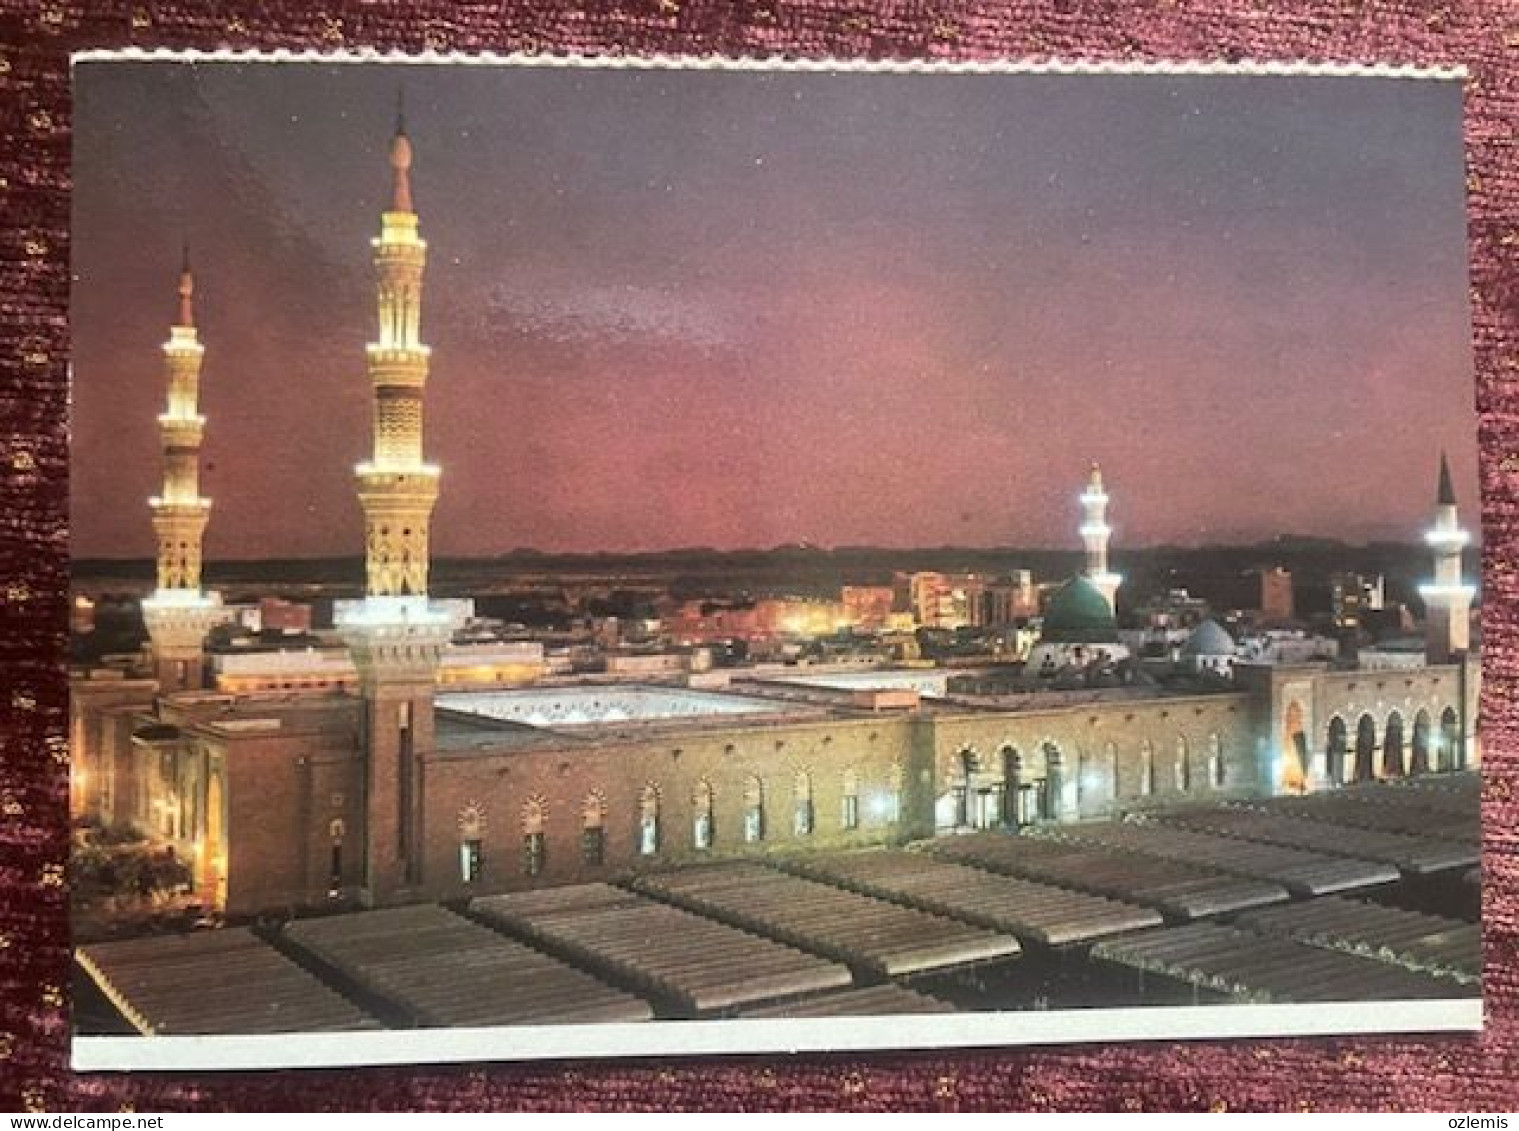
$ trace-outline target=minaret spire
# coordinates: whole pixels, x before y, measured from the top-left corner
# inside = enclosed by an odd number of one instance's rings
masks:
[[[157,589],[142,605],[162,691],[202,687],[204,638],[211,627],[224,619],[219,597],[201,590],[202,542],[212,503],[199,492],[199,458],[205,423],[198,406],[199,380],[204,351],[194,323],[192,299],[194,286],[186,243],[178,288],[178,318],[163,346],[167,390],[165,411],[158,417],[163,455],[163,492],[149,500],[157,543]]]
[[[1086,550],[1085,575],[1107,600],[1110,608],[1115,606],[1116,591],[1122,582],[1122,577],[1108,570],[1108,546],[1111,530],[1106,520],[1106,511],[1109,500],[1099,464],[1094,461],[1091,465],[1087,487],[1081,497],[1084,519],[1080,532]]]
[[[184,327],[194,327],[193,300],[194,284],[190,258],[189,244],[187,239],[183,245],[181,275],[178,289],[179,301],[179,312],[177,325]]]
[[[1465,582],[1462,573],[1462,553],[1469,540],[1468,534],[1460,527],[1454,490],[1446,455],[1441,452],[1434,526],[1425,534],[1434,556],[1434,581],[1419,588],[1426,609],[1426,645],[1428,662],[1439,664],[1448,663],[1470,648],[1469,618],[1475,587]]]
[[[392,211],[403,213],[414,213],[410,182],[410,169],[412,162],[412,152],[405,124],[404,86],[398,89],[396,123],[390,154],[390,162],[393,172],[393,188]]]

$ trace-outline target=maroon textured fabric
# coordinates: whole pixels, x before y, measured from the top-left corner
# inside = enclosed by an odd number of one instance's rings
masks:
[[[1439,4],[1409,0],[1012,0],[1008,2],[824,0],[736,4],[696,0],[439,2],[101,2],[0,0],[0,498],[0,570],[7,588],[0,609],[0,1105],[10,1110],[646,1108],[1365,1109],[1488,1110],[1519,1107],[1519,955],[1519,799],[1515,795],[1519,526],[1519,334],[1519,8],[1507,1]],[[1486,1031],[1479,1037],[1183,1043],[859,1056],[599,1062],[212,1075],[72,1075],[67,1067],[66,744],[67,447],[65,410],[69,233],[70,51],[128,46],[706,54],[978,60],[1035,56],[1125,60],[1292,60],[1466,65],[1469,222],[1484,498]]]

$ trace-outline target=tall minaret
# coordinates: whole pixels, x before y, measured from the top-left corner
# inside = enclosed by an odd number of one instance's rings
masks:
[[[164,345],[167,396],[166,411],[158,417],[162,443],[164,472],[162,494],[149,499],[157,542],[157,589],[141,604],[161,693],[204,687],[204,642],[209,629],[227,618],[218,596],[201,590],[202,541],[212,502],[199,494],[199,458],[205,419],[198,411],[198,388],[204,348],[198,339],[193,310],[193,278],[186,246],[179,286],[179,314]]]
[[[372,241],[377,284],[378,336],[367,348],[368,369],[373,389],[373,459],[357,466],[358,495],[365,516],[367,597],[342,611],[339,620],[359,674],[365,705],[366,790],[365,897],[372,903],[386,902],[420,878],[421,842],[419,791],[419,758],[433,747],[436,674],[451,633],[448,616],[427,600],[429,520],[438,493],[439,468],[422,460],[422,404],[431,353],[419,337],[422,279],[427,247],[419,236],[410,187],[411,148],[400,113],[389,156],[394,178],[391,207],[383,213],[380,237]]]
[[[1434,581],[1419,587],[1426,610],[1426,651],[1428,662],[1438,664],[1448,663],[1469,649],[1469,614],[1476,587],[1465,583],[1462,574],[1462,553],[1469,540],[1468,533],[1460,528],[1454,491],[1446,457],[1442,451],[1441,457],[1434,526],[1426,533],[1426,540],[1434,551]]]
[[[1122,582],[1122,577],[1108,570],[1108,544],[1112,528],[1106,523],[1106,513],[1109,497],[1105,490],[1099,465],[1095,461],[1091,466],[1088,484],[1081,497],[1084,519],[1080,532],[1086,551],[1085,576],[1106,598],[1111,608],[1115,607],[1116,592]]]

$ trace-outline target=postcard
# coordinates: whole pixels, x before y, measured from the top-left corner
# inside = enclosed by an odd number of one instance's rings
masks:
[[[1478,509],[1459,73],[1358,68],[852,64],[667,59],[282,57],[123,52],[75,58],[70,746],[75,1060],[79,1069],[248,1067],[1473,1029],[1481,1025]]]

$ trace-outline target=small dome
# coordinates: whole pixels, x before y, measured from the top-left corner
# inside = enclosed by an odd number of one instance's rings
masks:
[[[1116,643],[1118,638],[1115,618],[1105,595],[1085,576],[1076,576],[1063,585],[1050,599],[1045,610],[1040,637],[1042,643]]]
[[[1183,657],[1234,655],[1237,650],[1235,643],[1226,630],[1213,620],[1208,619],[1199,624],[1186,641],[1181,651]]]

